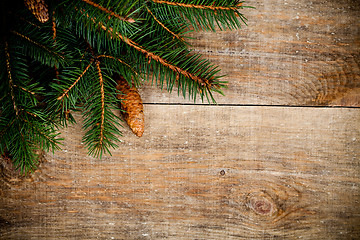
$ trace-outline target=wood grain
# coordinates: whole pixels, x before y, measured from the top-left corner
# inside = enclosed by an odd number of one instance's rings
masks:
[[[63,130],[64,150],[45,155],[39,169],[28,177],[20,178],[10,171],[8,162],[0,160],[0,239],[205,239],[360,239],[360,120],[360,70],[359,66],[360,48],[360,2],[353,0],[270,0],[247,2],[257,8],[243,10],[249,24],[238,31],[193,33],[191,42],[195,52],[201,53],[222,69],[229,83],[224,96],[215,96],[220,105],[210,106],[194,105],[189,101],[160,90],[155,86],[145,85],[140,91],[145,104],[145,131],[142,138],[136,138],[126,126],[122,144],[112,154],[100,160],[88,156],[81,141],[83,132],[80,123]],[[355,108],[332,108],[319,106],[349,106]]]
[[[263,105],[338,106],[360,106],[360,70],[359,66],[360,56],[360,2],[355,0],[328,1],[320,0],[270,0],[266,1],[246,1],[247,4],[257,8],[241,10],[248,19],[248,25],[237,31],[211,32],[193,33],[191,41],[194,51],[200,53],[222,69],[222,73],[228,75],[223,79],[228,81],[228,88],[224,92],[226,97],[216,95],[217,103],[227,104]],[[184,102],[183,97],[177,97],[177,93],[169,94],[165,91],[160,91],[156,86],[144,86],[142,93],[144,101],[150,103],[158,102],[175,103]]]
[[[352,108],[324,108],[205,106],[179,106],[145,105],[146,119],[146,129],[142,138],[135,137],[128,128],[124,129],[124,140],[118,150],[100,160],[87,156],[81,138],[83,133],[79,124],[62,131],[66,140],[62,150],[46,156],[46,160],[34,174],[22,180],[12,177],[2,180],[0,194],[0,239],[311,239],[360,239],[360,170],[359,166],[360,152],[360,110]]]

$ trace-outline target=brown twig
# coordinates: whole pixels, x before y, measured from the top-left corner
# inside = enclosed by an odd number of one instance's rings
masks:
[[[56,41],[57,31],[56,26],[55,11],[53,11],[52,20],[52,25],[53,37],[52,37],[55,43],[56,43]],[[56,82],[59,84],[59,71],[57,67],[56,66],[54,67],[55,71],[55,76],[57,80]]]
[[[72,89],[83,76],[87,71],[90,67],[94,60],[92,58],[90,62],[88,65],[85,69],[73,83],[62,95],[57,98],[57,100],[61,100],[64,96],[66,96],[68,92]]]
[[[35,92],[33,92],[23,87],[17,85],[13,85],[13,86],[21,89],[26,92],[31,93],[29,94],[35,95]]]
[[[103,137],[104,124],[105,106],[105,99],[104,86],[103,79],[100,66],[100,61],[98,61],[97,60],[96,65],[98,71],[100,87],[101,87],[101,106],[102,110],[101,115],[100,134],[100,147],[102,146],[103,142],[104,135]]]
[[[13,103],[13,107],[15,111],[16,115],[18,115],[19,111],[16,105],[15,98],[14,90],[13,88],[14,86],[11,72],[10,59],[10,54],[8,50],[8,44],[6,40],[5,42],[5,50],[6,60],[6,64],[8,75],[10,90],[11,98]]]
[[[213,11],[220,10],[237,10],[241,5],[242,7],[242,3],[240,3],[235,7],[228,7],[216,6],[202,5],[188,4],[182,3],[172,2],[161,0],[152,0],[154,3],[171,5],[173,6],[177,6],[189,8],[206,9],[215,10]]]
[[[148,7],[146,7],[148,12],[151,14],[155,21],[167,31],[175,37],[173,38],[176,38],[182,41],[184,41],[184,39],[182,37],[177,34],[176,34],[166,27],[162,22],[157,19],[157,18],[151,11]]]
[[[138,74],[129,64],[118,58],[112,57],[114,56],[104,55],[100,55],[96,57],[99,58],[108,58],[116,60],[130,68],[137,76]]]
[[[134,19],[130,18],[128,18],[121,16],[114,12],[100,5],[89,0],[82,0],[82,1],[99,9],[102,11],[103,11],[123,21],[126,21],[130,23],[134,23],[135,21]]]
[[[22,34],[18,32],[11,30],[12,33],[30,42],[35,45],[44,49],[49,52],[58,56],[63,59],[64,59],[64,57],[57,53],[52,51],[45,46],[37,42]]]

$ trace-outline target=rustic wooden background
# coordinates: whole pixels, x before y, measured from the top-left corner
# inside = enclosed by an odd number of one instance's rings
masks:
[[[217,96],[218,105],[208,105],[192,102],[160,90],[153,86],[146,86],[140,90],[145,103],[146,129],[143,138],[137,138],[125,127],[123,141],[119,148],[101,160],[87,156],[82,143],[81,118],[78,124],[62,131],[66,140],[62,150],[45,156],[39,170],[25,178],[20,178],[7,171],[3,161],[0,180],[0,239],[360,239],[360,71],[359,67],[360,47],[360,2],[356,0],[272,0],[264,1],[248,0],[248,4],[257,8],[243,10],[249,25],[238,31],[193,33],[193,48],[221,67],[229,84],[225,97]]]

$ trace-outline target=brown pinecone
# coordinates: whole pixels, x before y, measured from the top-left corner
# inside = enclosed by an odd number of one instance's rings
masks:
[[[121,92],[117,96],[117,98],[122,100],[121,108],[124,112],[123,113],[124,118],[127,123],[132,131],[139,137],[143,136],[144,128],[144,117],[143,106],[141,98],[139,93],[137,89],[134,85],[130,87],[126,80],[121,76],[115,76],[114,78],[117,84],[116,89]]]
[[[24,3],[25,5],[33,14],[41,23],[44,23],[49,20],[48,6],[47,5],[45,2],[45,0],[24,0]]]

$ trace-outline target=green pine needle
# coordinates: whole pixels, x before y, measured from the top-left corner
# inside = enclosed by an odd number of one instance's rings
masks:
[[[41,23],[25,6],[22,2],[15,1],[6,7],[1,5],[2,22],[0,26],[1,37],[0,44],[0,155],[9,156],[13,161],[15,167],[24,174],[37,168],[37,154],[38,150],[53,151],[59,149],[61,144],[59,129],[75,122],[71,112],[81,111],[83,115],[84,142],[90,155],[98,157],[111,153],[111,149],[116,148],[121,136],[120,100],[116,97],[118,93],[115,87],[114,75],[120,75],[126,79],[129,84],[138,87],[146,81],[157,84],[161,89],[165,88],[170,92],[177,88],[178,94],[195,100],[199,98],[210,103],[215,103],[214,93],[223,94],[222,89],[226,87],[219,74],[219,69],[209,61],[189,50],[186,33],[202,30],[209,31],[232,29],[239,29],[247,20],[239,11],[247,7],[239,0],[64,0],[46,0],[49,17],[47,22]]]

